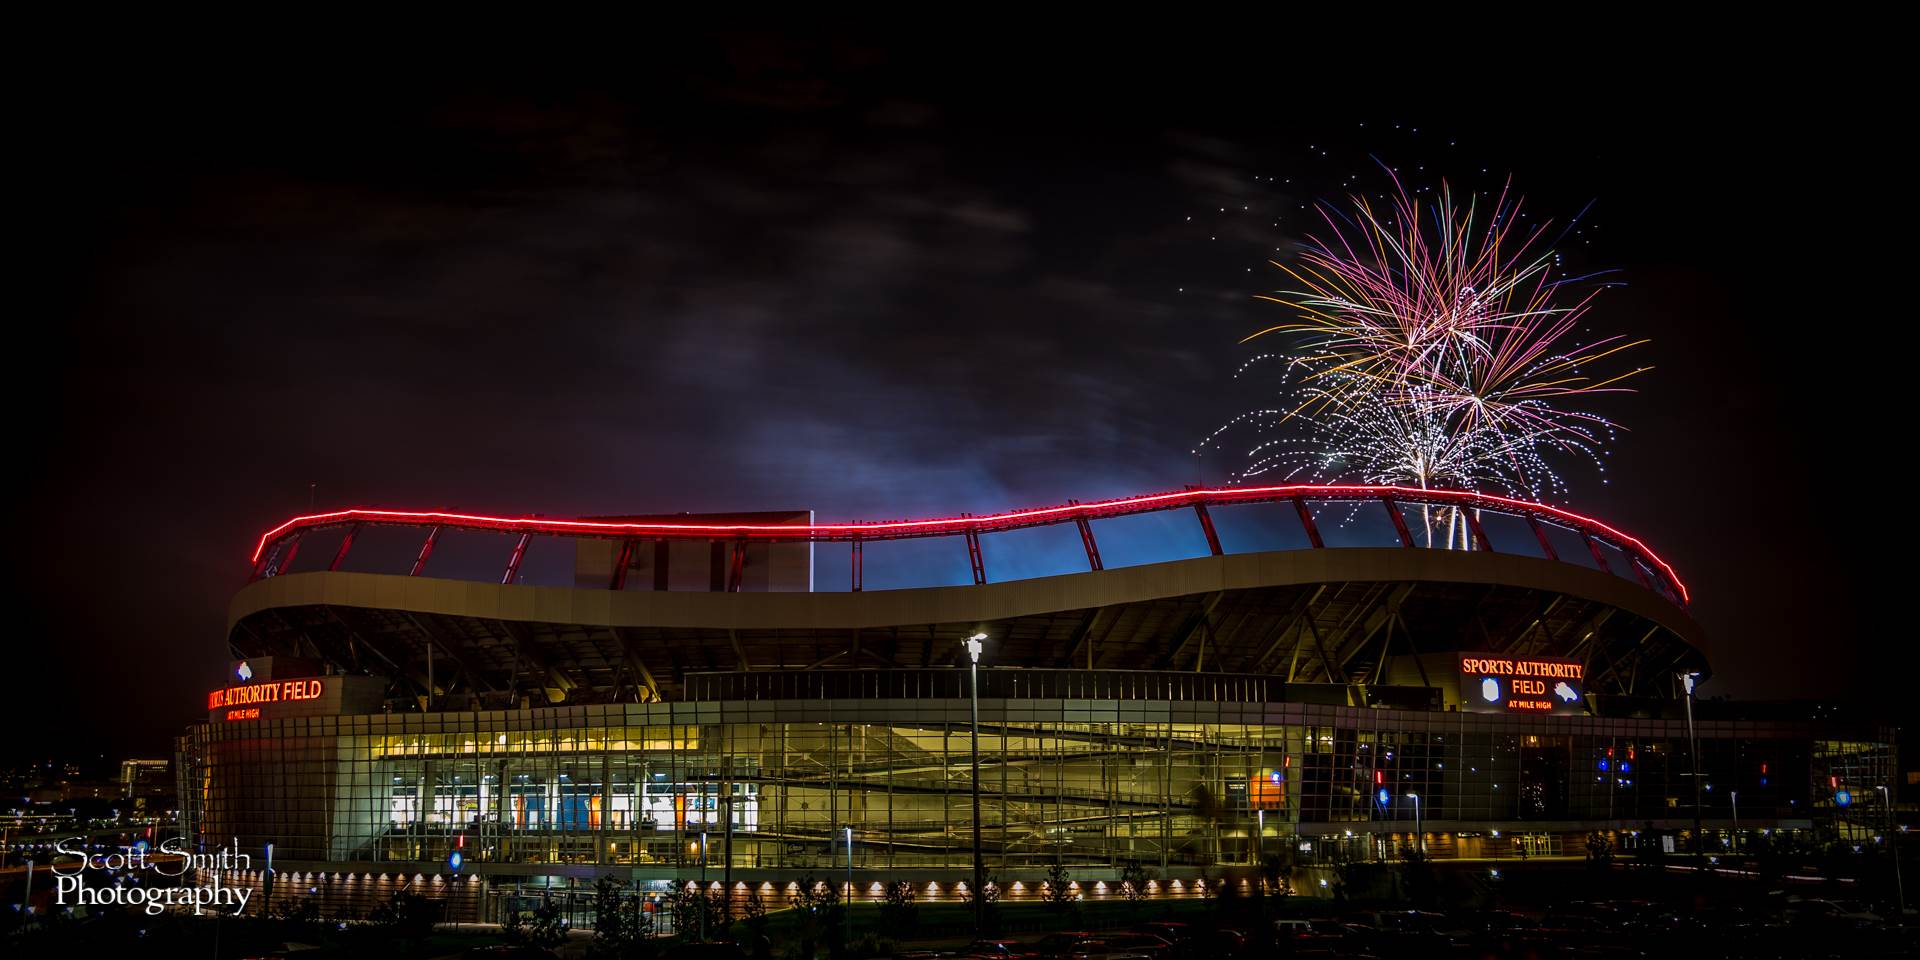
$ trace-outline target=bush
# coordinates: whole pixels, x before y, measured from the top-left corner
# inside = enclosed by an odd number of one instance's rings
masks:
[[[981,914],[981,934],[990,936],[999,933],[999,919],[998,902],[1002,891],[992,874],[986,873],[981,891],[969,889],[963,897],[963,901],[972,907],[976,896],[980,896]]]
[[[838,947],[842,938],[844,906],[841,902],[839,891],[830,883],[818,881],[810,873],[799,881],[797,889],[789,898],[791,906],[798,912],[798,921],[795,933],[799,957],[812,958],[818,944],[825,943],[832,949]]]
[[[1151,878],[1145,867],[1138,860],[1128,860],[1122,867],[1119,878],[1120,893],[1129,903],[1138,904],[1147,897],[1147,884]]]
[[[880,909],[882,927],[893,932],[909,928],[915,923],[917,916],[916,892],[911,881],[899,880],[891,883],[885,888],[884,901]]]

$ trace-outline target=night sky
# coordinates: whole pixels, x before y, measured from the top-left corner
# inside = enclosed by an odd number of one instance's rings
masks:
[[[15,318],[16,427],[27,439],[15,550],[26,616],[15,621],[9,698],[37,735],[7,742],[19,756],[160,754],[221,677],[225,613],[257,533],[313,502],[561,515],[812,508],[826,521],[979,512],[1222,482],[1232,464],[1189,452],[1215,425],[1259,399],[1263,384],[1229,380],[1251,349],[1236,341],[1282,315],[1251,296],[1282,285],[1266,258],[1291,248],[1315,201],[1388,187],[1376,157],[1416,183],[1488,190],[1511,176],[1536,216],[1568,218],[1593,202],[1570,256],[1621,273],[1591,316],[1594,328],[1650,338],[1639,394],[1594,405],[1623,424],[1607,478],[1572,467],[1567,505],[1636,532],[1672,561],[1692,587],[1717,673],[1705,696],[1900,698],[1911,632],[1880,625],[1896,594],[1868,568],[1876,543],[1905,543],[1901,497],[1884,487],[1890,378],[1849,331],[1911,324],[1859,248],[1880,223],[1858,191],[1881,182],[1890,130],[1858,122],[1859,100],[1776,61],[1715,59],[1667,48],[1567,56],[1542,86],[1416,75],[1358,80],[1268,49],[1059,58],[1039,47],[929,51],[880,40],[691,37],[598,67],[539,71],[509,59],[442,69],[257,64],[248,72],[120,61],[88,86],[44,90],[15,128],[30,130],[29,175],[16,178],[20,278],[36,307]]]

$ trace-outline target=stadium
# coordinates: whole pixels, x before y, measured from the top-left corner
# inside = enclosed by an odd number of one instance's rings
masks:
[[[973,881],[975,849],[1002,898],[1035,896],[1049,866],[1066,865],[1083,897],[1118,896],[1122,870],[1146,876],[1149,896],[1183,896],[1252,875],[1265,852],[1283,845],[1298,870],[1425,849],[1435,859],[1578,855],[1597,833],[1619,850],[1755,831],[1873,832],[1892,769],[1892,731],[1807,707],[1694,703],[1687,678],[1709,675],[1709,650],[1680,575],[1644,542],[1597,519],[1542,504],[1456,491],[1321,485],[1208,488],[951,519],[816,524],[808,511],[561,519],[359,509],[294,517],[261,536],[229,615],[230,674],[177,747],[184,832],[201,851],[234,846],[264,860],[224,882],[266,886],[267,898],[321,897],[329,913],[352,916],[404,888],[426,894],[453,920],[497,920],[510,905],[554,896],[585,918],[596,878],[612,874],[644,890],[704,889],[777,902],[808,877],[843,883],[859,899],[905,879],[927,900],[963,897]]]

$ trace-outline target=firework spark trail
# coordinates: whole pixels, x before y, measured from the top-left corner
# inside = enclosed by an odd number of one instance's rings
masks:
[[[1325,232],[1310,235],[1293,264],[1275,262],[1298,286],[1262,299],[1288,306],[1296,316],[1245,338],[1285,336],[1294,348],[1285,355],[1263,354],[1245,363],[1236,378],[1264,359],[1285,359],[1284,408],[1248,411],[1217,429],[1199,448],[1217,447],[1244,430],[1283,434],[1254,442],[1235,481],[1277,471],[1289,478],[1339,479],[1502,492],[1539,498],[1566,491],[1552,460],[1566,455],[1600,467],[1617,425],[1601,415],[1564,405],[1579,398],[1630,390],[1620,384],[1648,367],[1599,376],[1590,368],[1644,342],[1614,335],[1583,341],[1578,330],[1603,285],[1555,273],[1559,259],[1547,241],[1549,224],[1516,230],[1523,202],[1504,186],[1483,216],[1477,198],[1460,206],[1443,183],[1437,202],[1425,208],[1388,169],[1395,192],[1384,209],[1357,195],[1350,212],[1321,204]],[[1464,526],[1452,518],[1447,543],[1464,537]]]

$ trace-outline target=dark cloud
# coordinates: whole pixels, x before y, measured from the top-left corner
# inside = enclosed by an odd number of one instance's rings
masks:
[[[1807,448],[1763,421],[1788,409],[1769,349],[1730,365],[1713,351],[1754,324],[1749,252],[1714,247],[1766,235],[1738,200],[1711,194],[1677,225],[1673,214],[1740,139],[1651,94],[1606,120],[1529,112],[1527,121],[1447,118],[1476,160],[1376,122],[1400,102],[1355,92],[1350,103],[1276,111],[1266,86],[1171,82],[1150,62],[1132,85],[1118,72],[1061,68],[1041,82],[864,42],[689,38],[681,54],[593,78],[466,88],[377,78],[192,87],[163,76],[53,103],[41,133],[31,277],[48,291],[52,345],[32,372],[31,435],[47,453],[30,481],[33,615],[43,673],[129,680],[129,710],[154,722],[130,734],[113,714],[80,724],[74,742],[156,750],[224,659],[223,612],[257,531],[316,501],[586,514],[807,507],[841,519],[987,509],[1167,488],[1224,473],[1186,451],[1261,388],[1222,386],[1245,353],[1233,343],[1269,316],[1249,295],[1279,284],[1260,267],[1304,227],[1298,204],[1341,195],[1344,176],[1377,174],[1370,152],[1461,173],[1520,171],[1543,208],[1567,213],[1602,195],[1607,258],[1639,284],[1607,318],[1659,336],[1660,375],[1616,413],[1642,429],[1622,439],[1616,482],[1580,504],[1644,531],[1701,581],[1701,615],[1728,649],[1753,641],[1785,658],[1823,617],[1843,632],[1858,624],[1799,600],[1782,616],[1748,607],[1742,583],[1837,575],[1790,547],[1763,554],[1788,572],[1756,572],[1741,551],[1776,538],[1728,536],[1759,498],[1724,499],[1729,481],[1791,471]],[[1799,679],[1730,655],[1722,670],[1756,692],[1785,692]],[[1325,141],[1339,154],[1323,161],[1304,148]],[[1704,443],[1719,463],[1688,459]]]

